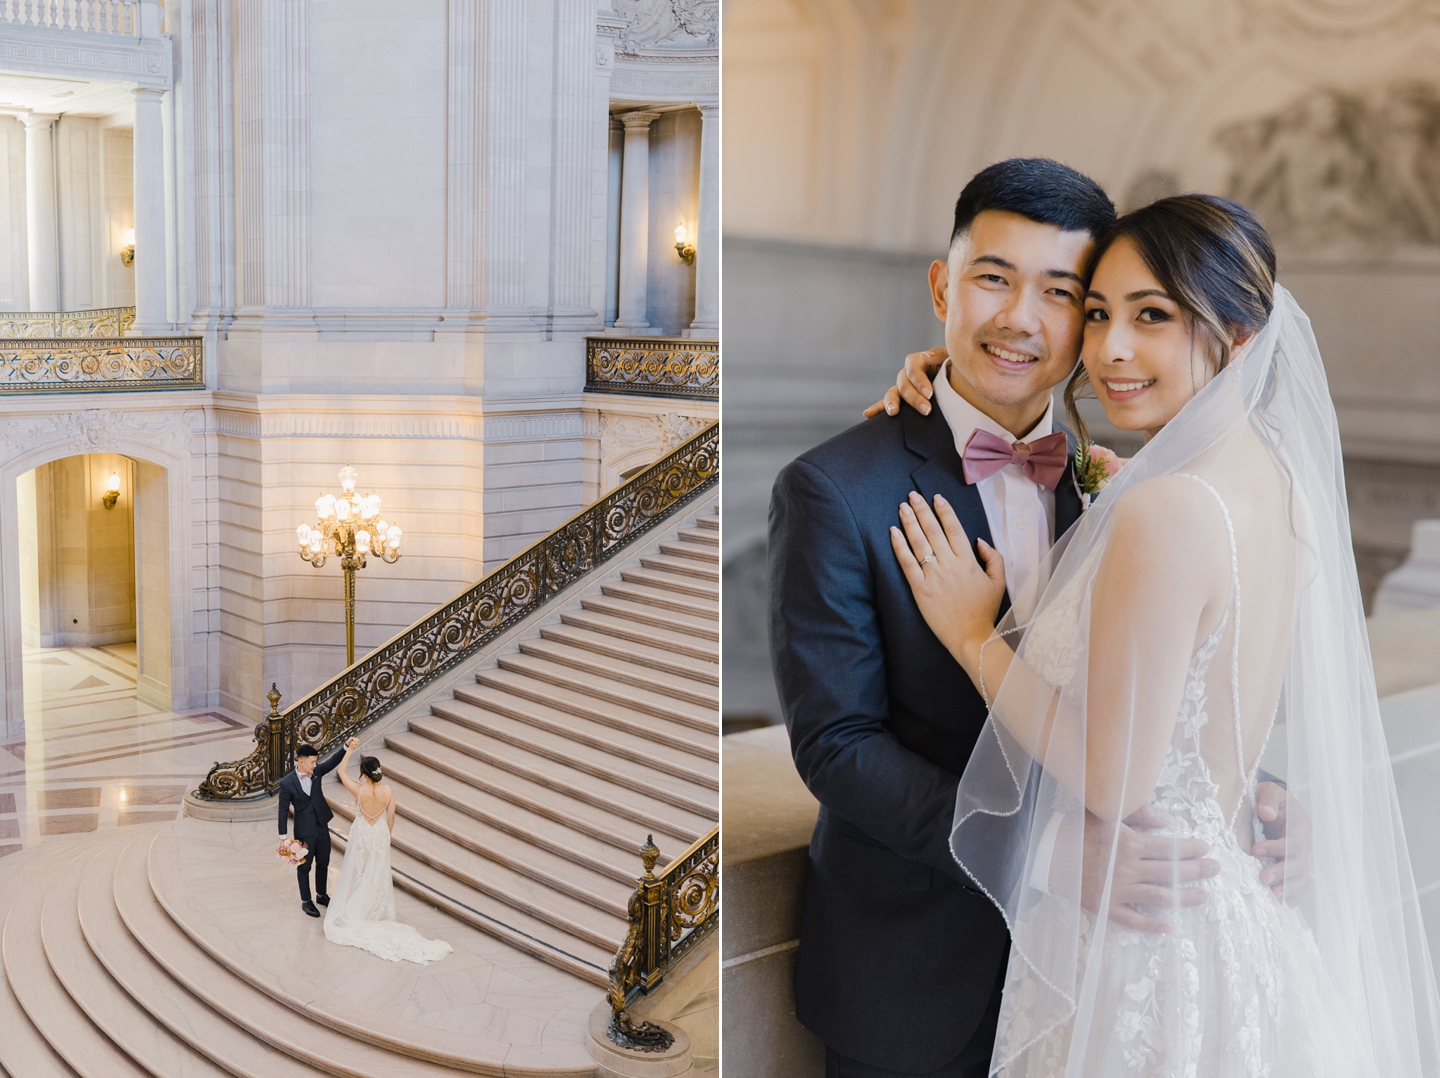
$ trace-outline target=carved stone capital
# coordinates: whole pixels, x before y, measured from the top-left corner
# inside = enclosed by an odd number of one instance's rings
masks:
[[[642,129],[647,131],[651,123],[662,114],[656,111],[641,110],[617,114],[618,118],[627,130]]]

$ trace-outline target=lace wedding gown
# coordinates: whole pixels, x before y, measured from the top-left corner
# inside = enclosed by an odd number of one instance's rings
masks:
[[[324,921],[324,933],[330,942],[364,949],[388,961],[406,961],[423,964],[443,959],[453,948],[447,941],[426,939],[415,927],[396,922],[390,854],[390,834],[384,809],[375,820],[365,817],[357,798],[355,815],[346,844],[341,875],[331,897]]]
[[[1231,599],[1222,621],[1191,657],[1178,716],[1151,803],[1173,818],[1160,834],[1206,841],[1221,873],[1197,884],[1209,892],[1202,906],[1160,911],[1172,926],[1167,934],[1146,934],[1109,924],[1097,956],[1090,947],[1095,922],[1081,913],[1081,950],[1099,970],[1081,969],[1081,979],[1095,984],[1080,1075],[1203,1078],[1351,1078],[1378,1074],[1326,969],[1313,936],[1300,911],[1282,902],[1259,878],[1264,865],[1239,845],[1233,813],[1227,820],[1201,739],[1209,719],[1212,664],[1228,631],[1233,645],[1242,607],[1234,528],[1226,502],[1207,481],[1186,475],[1204,486],[1219,505],[1230,538]],[[995,1060],[1016,1059],[998,1072],[1006,1078],[1059,1078],[1080,1061],[1071,1059],[1076,1018],[1047,1030],[1036,1029],[1026,1012],[1042,988],[1031,965],[1012,958],[1007,975]],[[1073,675],[1075,659],[1068,648],[1081,610],[1080,578],[1071,596],[1060,597],[1031,628],[1030,662],[1056,687]],[[1231,690],[1238,680],[1238,648],[1226,648],[1236,665],[1213,680],[1217,691]],[[1235,812],[1249,804],[1248,792]]]

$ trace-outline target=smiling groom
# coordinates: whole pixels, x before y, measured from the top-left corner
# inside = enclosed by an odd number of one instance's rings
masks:
[[[969,678],[925,625],[891,548],[889,530],[910,493],[948,499],[972,541],[983,540],[1003,554],[1011,587],[1002,606],[1024,621],[1040,597],[1048,549],[1078,518],[1082,505],[1071,471],[1072,446],[1053,418],[1052,391],[1074,370],[1081,346],[1085,266],[1095,239],[1116,217],[1112,202],[1094,181],[1052,160],[1016,159],[989,166],[968,183],[957,200],[949,257],[929,267],[935,314],[944,322],[948,361],[935,380],[934,403],[876,416],[799,457],[779,474],[772,495],[769,532],[770,639],[774,672],[799,774],[822,806],[812,839],[795,983],[797,1015],[826,1045],[826,1078],[889,1078],[900,1075],[979,1078],[989,1069],[1010,940],[1002,916],[954,861],[949,846],[957,786],[986,718],[986,707]],[[1171,842],[1121,826],[1110,917],[1141,929],[1152,923],[1130,904],[1140,887],[1208,876],[1219,870],[1198,841],[1172,852]],[[1180,888],[1183,903],[1204,902],[1201,888]]]

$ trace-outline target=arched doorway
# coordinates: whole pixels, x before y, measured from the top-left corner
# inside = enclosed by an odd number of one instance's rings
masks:
[[[27,720],[50,716],[47,722],[100,723],[172,708],[166,469],[114,453],[87,453],[58,458],[23,473],[16,480],[20,604],[25,715]]]

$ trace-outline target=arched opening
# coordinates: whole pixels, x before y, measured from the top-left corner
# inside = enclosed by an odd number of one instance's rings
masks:
[[[42,732],[47,743],[63,744],[67,732],[95,731],[97,725],[134,726],[147,716],[172,710],[170,601],[167,476],[164,467],[113,453],[89,453],[52,460],[22,474],[16,480],[21,641],[23,653],[24,714],[28,734]]]

